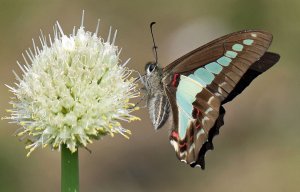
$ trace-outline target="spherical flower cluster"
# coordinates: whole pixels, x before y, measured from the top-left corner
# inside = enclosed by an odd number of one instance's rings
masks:
[[[66,36],[58,23],[54,26],[54,36],[46,38],[42,33],[40,39],[41,45],[41,49],[33,42],[33,50],[29,49],[24,57],[24,65],[17,62],[20,68],[24,72],[21,79],[14,71],[15,76],[18,81],[14,87],[7,85],[15,96],[11,102],[13,108],[8,111],[12,114],[6,118],[22,126],[17,132],[18,136],[26,138],[29,142],[25,148],[29,149],[28,155],[39,146],[44,147],[49,145],[54,149],[60,149],[61,144],[65,144],[73,153],[81,146],[85,146],[94,140],[108,134],[113,136],[116,132],[127,137],[130,131],[122,127],[119,121],[129,121],[139,119],[129,113],[138,109],[129,100],[139,96],[135,82],[131,75],[132,71],[125,67],[126,62],[120,65],[119,56],[120,52],[115,44],[116,31],[112,41],[110,33],[107,42],[97,36],[99,21],[95,33],[85,31],[82,20],[81,28],[73,30],[73,34]]]

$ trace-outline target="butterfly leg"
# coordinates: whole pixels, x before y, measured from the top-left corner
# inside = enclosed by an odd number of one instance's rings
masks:
[[[146,75],[141,75],[138,71],[134,71],[138,74],[138,77],[134,79],[136,80],[133,81],[134,84],[140,81],[142,85],[143,83],[144,86],[145,81],[144,82],[145,76]],[[145,93],[142,98],[136,103],[133,105],[135,106],[129,107],[129,109],[133,109],[139,105],[144,99],[145,97]],[[145,92],[146,91],[145,86],[140,87],[138,90],[139,92],[141,91]],[[144,108],[147,106],[144,106],[140,108]]]
[[[135,105],[129,108],[130,109],[134,109],[135,108],[145,99],[146,95],[143,95],[143,96],[138,102],[134,104]],[[140,107],[141,108],[146,108],[147,106],[147,102],[145,105]]]
[[[136,78],[133,83],[137,83],[139,80],[143,86],[141,88],[140,87],[138,91],[142,91],[145,92],[146,90],[145,85],[146,81],[145,83],[145,76],[147,75],[142,75],[138,72],[137,72],[139,77]],[[145,99],[146,95],[145,93],[142,98],[132,107],[128,108],[131,109],[132,109],[136,107]],[[143,106],[139,108],[146,108],[147,106],[147,104],[146,104]]]
[[[139,80],[144,86],[145,83],[144,79],[145,79],[146,74],[142,75],[137,71],[135,72],[137,72],[139,77],[136,78],[133,82],[133,83],[137,83]]]

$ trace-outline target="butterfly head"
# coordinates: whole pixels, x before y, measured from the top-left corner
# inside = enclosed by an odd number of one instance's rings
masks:
[[[147,76],[149,76],[157,70],[157,63],[153,62],[148,62],[145,66],[145,72]]]
[[[145,74],[142,79],[142,84],[144,85],[148,95],[149,93],[150,95],[155,93],[161,89],[162,87],[161,81],[162,79],[163,72],[161,67],[155,62],[148,62],[145,66]]]

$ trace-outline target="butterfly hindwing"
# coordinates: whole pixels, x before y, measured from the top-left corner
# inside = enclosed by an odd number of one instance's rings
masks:
[[[165,76],[164,80],[165,90],[172,108],[174,125],[170,135],[170,141],[174,148],[179,159],[189,164],[193,167],[199,165],[204,169],[204,156],[206,151],[213,148],[212,141],[213,136],[217,134],[219,129],[223,124],[223,119],[225,112],[222,104],[232,99],[237,95],[257,76],[266,70],[277,62],[279,58],[278,54],[265,53],[272,41],[272,35],[266,32],[260,31],[241,31],[224,36],[209,43],[189,53],[178,59],[163,69]]]
[[[225,109],[221,106],[219,110],[219,115],[213,127],[210,129],[207,140],[202,145],[197,158],[195,162],[190,164],[191,167],[200,166],[203,170],[205,167],[205,155],[208,150],[213,150],[214,146],[213,145],[213,140],[214,136],[219,134],[219,131],[220,127],[224,125],[224,121]]]
[[[203,87],[200,83],[187,76],[181,75],[180,84],[178,87],[171,86],[166,88],[166,93],[169,99],[169,101],[172,107],[173,115],[173,119],[175,123],[172,131],[170,135],[170,141],[174,148],[179,159],[187,163],[192,164],[196,162],[198,158],[199,152],[201,149],[202,145],[206,142],[209,137],[209,132],[211,128],[215,124],[217,119],[218,119],[220,106],[221,106],[220,100],[213,94],[208,90]]]

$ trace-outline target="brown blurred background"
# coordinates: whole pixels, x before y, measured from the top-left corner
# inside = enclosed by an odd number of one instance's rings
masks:
[[[144,1],[133,0],[129,1],[104,0],[68,1],[55,0],[46,1],[0,0],[0,93],[0,117],[7,116],[5,109],[10,108],[8,101],[11,96],[4,84],[11,84],[15,81],[11,70],[19,70],[15,61],[22,60],[21,53],[31,45],[31,38],[37,39],[41,28],[46,34],[52,33],[52,27],[56,20],[60,22],[66,34],[70,33],[74,25],[79,26],[82,10],[86,10],[85,23],[86,29],[94,32],[97,20],[101,19],[101,36],[106,37],[109,26],[118,29],[117,45],[123,48],[122,55],[123,62],[131,56],[130,67],[143,72],[145,63],[153,58],[151,47],[152,42],[149,30],[149,22],[157,21],[154,31],[158,47],[159,62],[164,66],[185,53],[213,39],[231,32],[243,29],[263,29],[273,33],[274,40],[270,50],[281,54],[281,59],[278,64],[253,82],[251,86],[232,102],[226,105],[225,126],[221,127],[220,135],[214,139],[215,150],[207,153],[206,160],[206,170],[194,169],[178,161],[168,139],[168,130],[154,131],[150,123],[146,108],[135,113],[142,118],[142,121],[123,125],[131,129],[133,134],[129,141],[120,136],[113,138],[107,137],[87,147],[93,151],[91,155],[85,150],[80,150],[80,179],[81,191],[95,192],[102,191],[110,192],[121,191],[207,191],[211,192],[220,191],[225,192],[270,191],[274,192],[293,191],[300,191],[300,142],[299,109],[300,79],[299,75],[300,25],[300,0],[273,1],[261,0],[242,1],[238,0],[216,1],[182,0],[164,1],[160,0]],[[37,150],[28,159],[23,145],[13,134],[17,127],[4,120],[0,122],[0,192],[30,192],[35,191],[52,192],[60,190],[60,154],[49,149]]]

